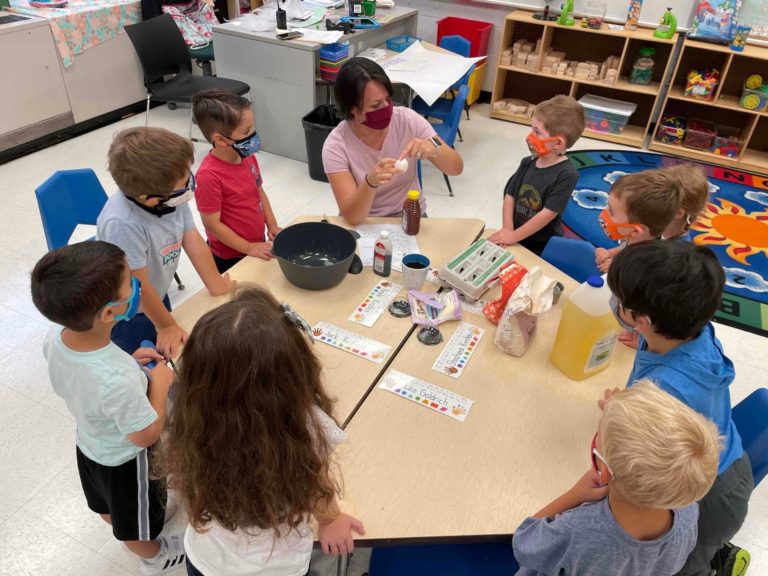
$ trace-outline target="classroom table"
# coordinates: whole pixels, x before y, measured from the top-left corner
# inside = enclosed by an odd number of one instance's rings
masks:
[[[624,387],[635,352],[618,343],[609,368],[583,381],[572,381],[547,361],[565,300],[578,283],[520,246],[510,248],[516,260],[530,269],[534,264],[566,286],[561,301],[538,321],[538,332],[531,347],[522,358],[504,354],[494,344],[495,327],[483,316],[464,312],[463,320],[486,330],[458,380],[430,369],[459,324],[453,321],[439,326],[445,340],[439,346],[425,346],[412,333],[390,367],[449,390],[475,401],[464,423],[440,414],[377,387],[372,390],[347,427],[348,440],[337,449],[344,489],[344,509],[364,521],[367,535],[355,538],[363,545],[451,541],[476,541],[508,538],[524,519],[569,488],[590,466],[589,446],[600,416],[597,402],[606,387]],[[500,291],[499,287],[482,298],[496,298]]]
[[[322,320],[393,347],[383,365],[375,363],[319,342],[313,346],[323,365],[325,385],[331,396],[338,399],[334,411],[340,422],[347,422],[386,366],[392,359],[411,331],[412,325],[409,320],[397,319],[385,311],[371,328],[347,320],[355,308],[383,278],[374,274],[371,267],[367,267],[358,275],[348,274],[338,286],[324,291],[312,291],[299,288],[288,282],[282,273],[277,260],[266,261],[247,256],[229,271],[231,277],[240,283],[257,283],[267,287],[278,300],[287,302],[313,326]],[[434,266],[439,266],[465,248],[481,234],[485,224],[479,219],[452,219],[428,218],[421,221],[421,228],[417,238],[420,251],[431,259]],[[213,297],[203,288],[173,311],[173,315],[180,326],[189,333],[198,319],[208,311],[227,301],[229,296]],[[399,224],[399,218],[367,218],[364,224]],[[327,217],[329,222],[349,228],[348,224],[340,217]],[[402,282],[400,272],[393,271],[387,279],[398,284]],[[323,216],[303,216],[293,222],[319,221]],[[433,284],[425,284],[424,290],[429,291],[438,288]]]

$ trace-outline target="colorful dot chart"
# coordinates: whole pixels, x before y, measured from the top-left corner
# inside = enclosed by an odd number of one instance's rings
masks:
[[[313,327],[312,332],[315,339],[326,344],[378,364],[382,364],[391,350],[391,346],[376,341],[328,323],[320,321]]]
[[[394,283],[387,280],[383,280],[376,285],[359,305],[348,319],[352,322],[360,324],[368,327],[372,327],[394,298],[400,291],[402,286]]]
[[[459,378],[470,358],[477,348],[483,335],[485,330],[466,322],[461,322],[451,338],[443,349],[440,355],[433,365],[432,369],[455,379]]]
[[[473,404],[473,401],[450,391],[396,370],[390,369],[383,377],[378,387],[405,399],[444,415],[463,422],[466,418]]]

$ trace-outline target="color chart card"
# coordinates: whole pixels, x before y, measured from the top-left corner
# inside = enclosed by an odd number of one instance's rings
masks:
[[[368,327],[372,327],[381,315],[387,308],[392,300],[401,290],[402,286],[389,281],[383,280],[376,285],[366,297],[357,307],[348,320]]]
[[[432,367],[433,370],[449,376],[455,379],[459,378],[471,356],[477,348],[485,330],[465,322],[461,322],[451,338]]]
[[[319,321],[312,330],[312,334],[317,340],[365,359],[378,364],[382,364],[391,350],[391,346],[381,343],[328,323]]]
[[[378,387],[437,412],[463,422],[471,409],[473,401],[440,387],[421,380],[399,371],[390,369],[383,377]]]

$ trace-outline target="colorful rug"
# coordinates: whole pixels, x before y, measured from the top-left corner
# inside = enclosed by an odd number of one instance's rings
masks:
[[[691,230],[692,242],[710,247],[718,257],[726,273],[725,293],[716,319],[724,323],[768,336],[768,177],[733,169],[698,163],[674,157],[639,151],[590,150],[574,152],[567,154],[579,172],[579,180],[564,215],[564,223],[574,236],[588,240],[597,246],[610,247],[617,245],[605,236],[598,222],[598,214],[607,204],[608,191],[615,180],[628,173],[688,162],[699,166],[705,170],[710,182],[710,200],[704,213]]]

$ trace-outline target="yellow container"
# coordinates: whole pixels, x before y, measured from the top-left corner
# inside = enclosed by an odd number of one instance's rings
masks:
[[[470,105],[477,101],[480,95],[487,65],[487,59],[486,59],[476,65],[476,66],[469,78],[468,83],[469,90],[467,100],[467,104]]]
[[[574,292],[565,304],[552,351],[549,360],[570,378],[576,380],[582,380],[599,372],[608,367],[618,338],[620,328],[609,305],[610,290],[601,277],[592,276]]]

